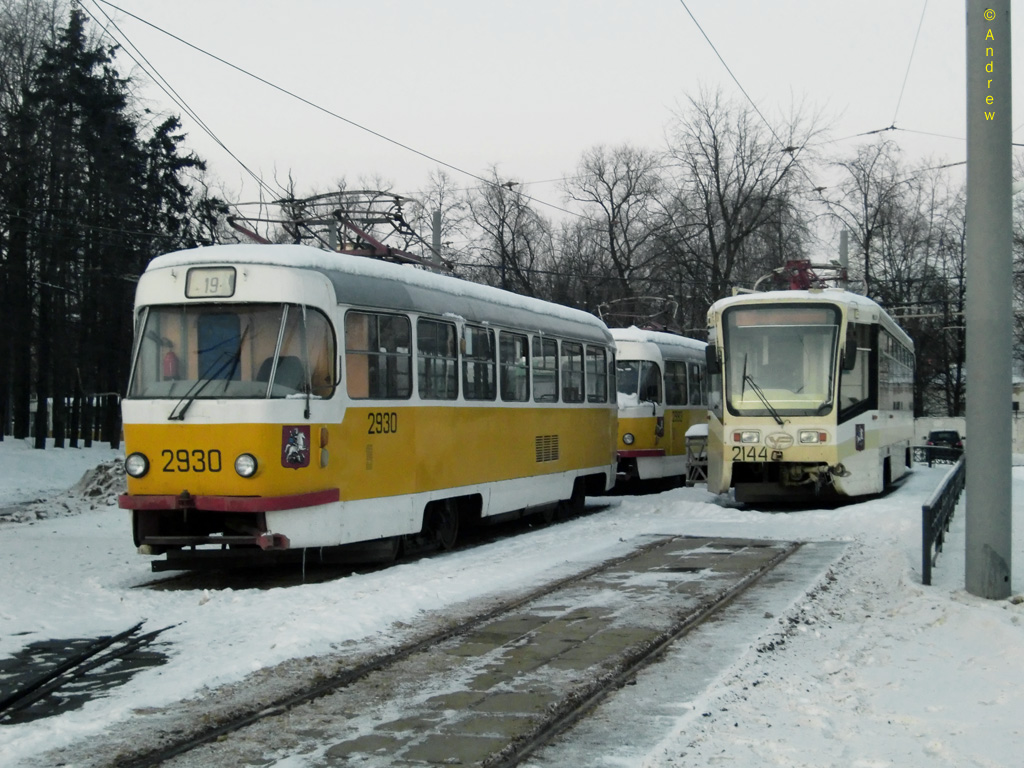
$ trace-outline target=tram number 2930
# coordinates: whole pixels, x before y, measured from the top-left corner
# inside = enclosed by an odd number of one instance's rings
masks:
[[[196,449],[192,450],[182,449],[175,450],[165,449],[160,453],[165,462],[163,468],[163,472],[220,472],[222,468],[222,459],[221,452],[216,449],[208,450]]]
[[[732,461],[768,461],[768,455],[767,448],[763,446],[759,448],[756,446],[732,446]]]
[[[368,420],[368,430],[367,434],[373,435],[382,434],[393,434],[398,432],[398,422],[397,413],[393,412],[370,412],[367,414]]]

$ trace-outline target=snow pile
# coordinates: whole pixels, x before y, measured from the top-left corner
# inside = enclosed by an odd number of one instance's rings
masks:
[[[35,450],[30,440],[19,441],[6,438],[0,445],[0,523],[40,520],[75,514],[99,506],[116,505],[116,496],[126,490],[123,467],[123,451],[105,447],[53,449],[51,439],[46,450]]]

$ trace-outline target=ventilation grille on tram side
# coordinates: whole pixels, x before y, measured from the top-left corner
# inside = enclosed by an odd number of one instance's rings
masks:
[[[535,438],[536,462],[544,462],[557,461],[559,458],[559,440],[558,435],[540,435]]]

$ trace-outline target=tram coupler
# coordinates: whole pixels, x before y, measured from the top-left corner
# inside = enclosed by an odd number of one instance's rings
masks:
[[[276,533],[263,533],[257,537],[256,542],[261,549],[265,551],[272,550],[286,550],[290,548],[290,540],[284,534]]]

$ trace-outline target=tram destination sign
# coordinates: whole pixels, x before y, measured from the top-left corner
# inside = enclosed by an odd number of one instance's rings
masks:
[[[231,267],[199,267],[189,269],[187,273],[185,291],[186,298],[227,298],[233,295],[235,287],[235,269]]]

